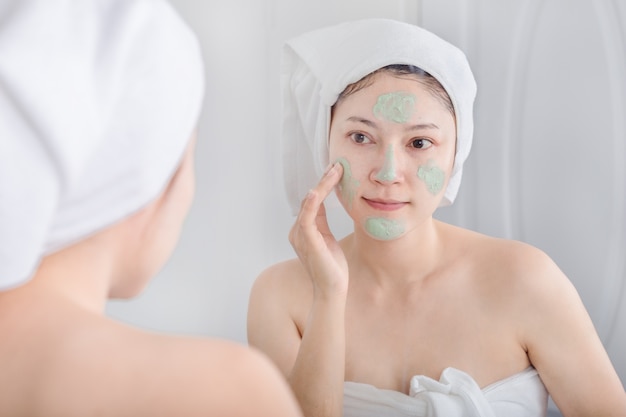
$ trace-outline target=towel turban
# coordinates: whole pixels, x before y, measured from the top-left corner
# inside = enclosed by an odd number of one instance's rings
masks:
[[[365,19],[345,23],[312,31],[287,41],[283,49],[281,84],[283,103],[283,117],[282,136],[284,177],[288,201],[295,215],[299,210],[301,201],[309,190],[315,186],[328,163],[328,143],[331,109],[341,92],[349,85],[380,68],[393,64],[416,65],[437,79],[449,95],[455,111],[457,132],[456,152],[452,174],[440,205],[449,205],[455,200],[461,180],[463,164],[470,151],[473,132],[473,104],[476,93],[476,84],[468,62],[462,51],[432,33],[414,25],[387,19]]]
[[[159,0],[16,0],[0,2],[0,289],[11,288],[29,279],[35,271],[42,257],[83,239],[129,216],[155,199],[166,186],[179,164],[194,129],[202,102],[204,83],[201,53],[195,36],[167,2]]]

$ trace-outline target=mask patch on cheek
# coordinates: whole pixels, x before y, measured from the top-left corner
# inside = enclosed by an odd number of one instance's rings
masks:
[[[434,195],[436,195],[443,189],[445,178],[445,173],[431,160],[425,165],[419,166],[417,173],[417,177],[423,181],[426,185],[428,190]]]
[[[365,228],[368,234],[373,237],[380,240],[391,240],[400,237],[405,231],[405,227],[403,223],[397,220],[378,217],[371,217],[366,219]]]
[[[373,115],[379,119],[391,121],[397,123],[405,123],[410,119],[414,112],[416,97],[411,93],[399,91],[400,92],[392,92],[379,96],[376,103],[373,108]]]
[[[360,184],[359,181],[355,180],[352,175],[351,168],[349,162],[344,158],[339,158],[335,161],[338,162],[342,165],[343,169],[343,174],[341,179],[337,187],[339,191],[340,195],[342,199],[348,207],[348,208],[352,208],[352,204],[354,199],[356,195],[356,191]]]

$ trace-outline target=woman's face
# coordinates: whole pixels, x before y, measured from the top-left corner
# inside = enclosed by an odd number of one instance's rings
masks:
[[[330,161],[342,163],[344,170],[343,178],[337,188],[337,195],[357,227],[361,227],[369,236],[381,240],[390,240],[403,236],[426,219],[431,217],[443,196],[452,169],[455,150],[456,129],[454,117],[436,97],[413,76],[397,76],[382,72],[375,75],[372,84],[349,95],[338,102],[335,106],[330,128]]]

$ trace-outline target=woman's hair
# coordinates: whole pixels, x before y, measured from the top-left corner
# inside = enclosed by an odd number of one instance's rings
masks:
[[[359,80],[347,86],[340,94],[334,106],[343,99],[356,92],[372,84],[376,75],[380,73],[389,73],[394,76],[401,78],[409,77],[424,85],[427,89],[451,114],[455,119],[455,111],[451,100],[448,94],[439,81],[427,72],[417,66],[400,64],[393,64],[381,68],[367,75]]]

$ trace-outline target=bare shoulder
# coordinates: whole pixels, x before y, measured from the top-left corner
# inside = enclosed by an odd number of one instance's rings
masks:
[[[530,291],[554,291],[570,285],[569,281],[553,260],[542,250],[529,244],[519,241],[488,236],[477,232],[452,226],[446,225],[445,229],[449,239],[454,241],[455,257],[462,259],[469,265],[475,274],[495,285],[499,284],[518,292],[524,289]]]
[[[454,258],[463,260],[460,264],[470,267],[471,282],[481,289],[481,307],[488,305],[495,308],[497,314],[490,315],[504,321],[508,328],[514,329],[516,340],[525,352],[530,362],[538,371],[544,384],[564,415],[622,415],[626,405],[626,398],[623,387],[597,334],[593,324],[573,284],[548,255],[538,248],[521,242],[494,238],[451,226],[444,226],[449,240],[454,248]],[[580,375],[585,377],[586,384],[580,385]]]
[[[303,290],[311,284],[306,272],[299,259],[295,258],[274,264],[268,267],[260,273],[254,285],[264,287],[268,286],[272,287],[277,286],[283,288],[288,287],[290,291],[296,288],[302,287]]]
[[[154,399],[161,395],[168,397],[163,406],[171,407],[171,415],[226,415],[259,416],[273,415],[288,416],[298,415],[294,400],[283,377],[265,355],[255,350],[233,342],[223,340],[157,335],[142,332],[137,336],[138,342],[134,345],[136,356],[145,355],[145,351],[150,347],[155,351],[144,365],[146,371],[160,369],[165,377],[154,390]],[[153,378],[145,378],[146,386],[154,384]],[[153,407],[154,413],[159,413],[163,407]],[[246,400],[242,402],[242,393],[246,393]],[[137,358],[127,358],[130,364]],[[186,410],[181,409],[181,404],[186,404]]]
[[[61,415],[69,417],[91,415],[109,416],[130,415],[191,416],[226,415],[257,416],[275,415],[286,416],[299,415],[293,398],[283,378],[265,357],[256,351],[233,342],[203,338],[170,336],[140,330],[60,301],[44,300],[35,313],[15,315],[11,323],[0,323],[0,331],[4,341],[0,347],[0,362],[9,363],[0,376],[0,415],[25,415],[34,416]],[[242,402],[242,392],[247,398]]]
[[[520,342],[526,347],[539,334],[538,329],[551,323],[556,326],[559,320],[563,320],[562,313],[576,311],[578,316],[587,319],[584,307],[575,287],[550,256],[540,249],[524,242],[492,237],[464,229],[451,227],[451,234],[457,242],[458,257],[466,259],[465,263],[469,265],[470,275],[474,277],[486,300],[500,312],[515,321],[511,323],[520,331]]]
[[[306,320],[313,296],[313,289],[311,281],[298,259],[292,259],[271,266],[264,270],[255,281],[250,296],[247,319],[247,334],[249,344],[259,349],[269,356],[285,376],[289,375],[297,356],[302,335],[304,331]]]
[[[536,305],[544,303],[546,307],[554,305],[554,297],[561,299],[566,298],[579,300],[578,295],[572,283],[548,254],[542,250],[529,244],[523,242],[512,240],[489,238],[481,257],[486,261],[491,259],[491,276],[495,278],[525,303],[531,302]]]
[[[296,309],[312,297],[313,286],[309,278],[299,259],[294,258],[270,266],[261,272],[255,281],[251,291],[250,299],[250,303],[261,303],[265,305],[276,305],[277,303],[290,310]]]
[[[108,320],[94,323],[90,330],[78,327],[69,344],[59,351],[55,361],[57,369],[49,369],[48,387],[54,408],[58,409],[73,403],[75,408],[62,415],[89,415],[96,409],[103,411],[98,415],[151,415],[176,416],[239,415],[244,416],[297,415],[295,404],[283,378],[264,356],[254,350],[230,341],[213,339],[163,335],[144,331]],[[246,401],[241,400],[242,393],[246,393]],[[60,379],[64,380],[63,384],[53,384]],[[66,398],[70,392],[74,400]]]
[[[558,309],[566,306],[574,306],[578,309],[584,308],[575,287],[550,256],[540,249],[524,242],[492,237],[465,229],[449,226],[449,239],[454,247],[451,261],[462,265],[464,271],[468,273],[480,294],[482,300],[488,303],[500,315],[514,321],[513,326],[530,329],[549,315],[554,316]]]

